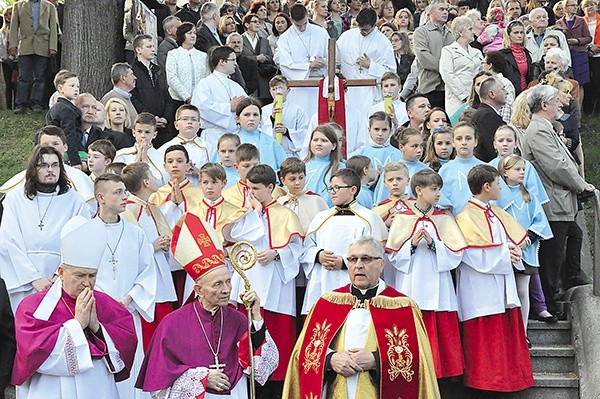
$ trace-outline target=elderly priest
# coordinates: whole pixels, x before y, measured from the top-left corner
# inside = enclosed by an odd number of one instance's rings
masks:
[[[17,399],[52,397],[64,399],[96,398],[119,399],[116,382],[127,379],[132,365],[137,341],[133,320],[128,310],[107,295],[94,290],[97,269],[107,244],[107,232],[102,222],[96,219],[88,221],[83,216],[76,216],[65,224],[61,232],[60,240],[62,260],[57,272],[59,277],[49,290],[36,293],[25,298],[18,307],[15,318],[17,351],[13,372],[12,381],[17,387]]]
[[[322,295],[308,315],[290,361],[283,390],[283,399],[311,398],[348,399],[378,398],[383,399],[440,399],[430,346],[419,309],[414,301],[388,286],[379,278],[384,266],[384,250],[381,242],[371,237],[360,237],[349,245],[347,263],[351,284]]]
[[[187,212],[174,228],[171,244],[173,255],[195,282],[194,290],[197,297],[191,302],[165,317],[156,331],[147,351],[136,386],[152,393],[153,398],[167,399],[184,398],[215,399],[246,399],[248,379],[245,374],[249,369],[248,323],[244,314],[228,305],[231,289],[231,276],[226,265],[221,242],[216,232],[196,215]],[[253,348],[255,379],[263,385],[277,367],[279,355],[260,313],[260,300],[254,291],[247,291],[242,294],[242,300],[252,305],[252,327],[250,337]]]

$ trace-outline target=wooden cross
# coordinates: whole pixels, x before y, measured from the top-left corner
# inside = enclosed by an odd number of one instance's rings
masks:
[[[328,114],[330,123],[334,121],[335,113],[335,88],[336,66],[336,42],[334,38],[329,38],[328,45],[328,70],[327,74],[328,80],[328,85],[327,89],[328,93]],[[350,87],[372,86],[376,86],[377,82],[376,79],[342,79],[345,88]],[[291,80],[287,83],[289,87],[319,87],[320,80]],[[342,152],[345,157],[346,136],[346,132],[344,129],[343,136],[343,150]]]

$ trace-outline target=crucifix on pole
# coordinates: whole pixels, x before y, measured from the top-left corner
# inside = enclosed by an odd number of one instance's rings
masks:
[[[335,92],[336,62],[336,44],[335,39],[330,38],[328,42],[328,68],[327,75],[328,79],[327,92],[328,93],[327,102],[328,118],[329,122],[334,122],[336,113]],[[345,88],[352,87],[376,86],[377,82],[376,79],[341,79]],[[289,87],[320,87],[320,79],[318,80],[291,80],[287,83]],[[346,158],[346,132],[344,128],[342,150],[343,157]],[[318,93],[320,97],[323,93]]]

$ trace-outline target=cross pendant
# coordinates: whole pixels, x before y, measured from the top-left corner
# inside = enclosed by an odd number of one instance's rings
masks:
[[[113,271],[113,279],[117,278],[116,277],[116,265],[118,262],[119,261],[115,259],[114,256],[112,256],[110,261],[109,262],[111,263]]]
[[[358,70],[359,70],[359,73],[362,73],[363,69],[361,65]]]
[[[41,232],[43,229],[44,225],[42,220],[40,220],[40,224],[39,222],[38,226]]]
[[[209,365],[209,369],[212,369],[217,370],[222,372],[226,366],[226,364],[222,363],[219,362],[218,356],[216,353],[214,356],[215,363],[211,365]]]

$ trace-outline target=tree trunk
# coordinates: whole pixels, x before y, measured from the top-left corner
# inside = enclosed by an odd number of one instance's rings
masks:
[[[124,0],[65,0],[64,25],[62,40],[62,63],[61,68],[68,69],[78,74],[81,87],[80,92],[89,92],[99,99],[111,89],[110,70],[112,65],[124,59],[123,49],[124,47],[123,30]]]

